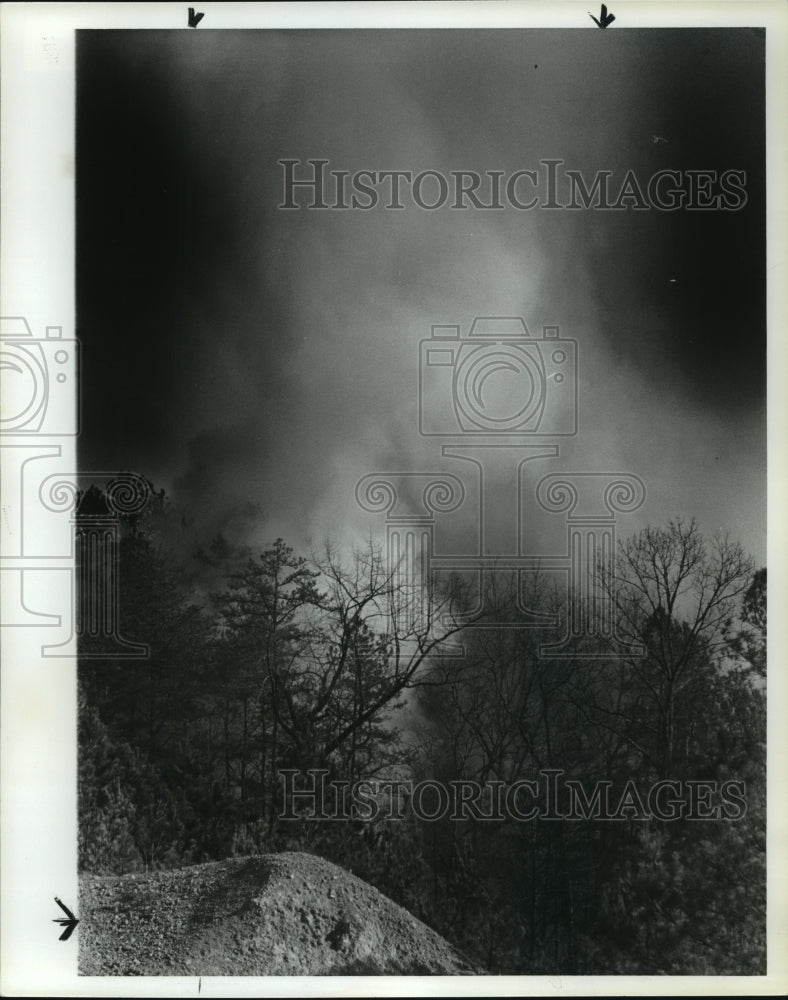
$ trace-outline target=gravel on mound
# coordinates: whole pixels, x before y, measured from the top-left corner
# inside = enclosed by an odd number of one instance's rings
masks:
[[[367,883],[337,866],[316,856],[299,853],[285,853],[232,859],[163,872],[109,876],[80,876],[79,973],[83,975],[183,975],[195,976],[334,975],[460,975],[479,974],[441,936]]]

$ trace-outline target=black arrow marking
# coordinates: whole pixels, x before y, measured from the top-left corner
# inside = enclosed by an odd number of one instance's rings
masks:
[[[79,922],[79,921],[70,910],[58,897],[54,897],[55,901],[66,914],[67,919],[61,918],[54,918],[52,921],[58,923],[65,928],[63,932],[58,939],[64,941],[68,940]]]
[[[196,28],[204,16],[204,12],[195,12],[195,8],[189,7],[188,12],[188,27],[192,28]]]
[[[612,14],[608,14],[606,5],[602,3],[600,17],[599,19],[589,12],[589,14],[597,25],[600,28],[604,29],[615,20],[615,16]]]

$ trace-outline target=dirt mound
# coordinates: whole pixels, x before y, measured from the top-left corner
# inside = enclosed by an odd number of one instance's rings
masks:
[[[226,975],[249,976],[280,975],[458,975],[478,973],[442,937],[371,886],[336,865],[317,857],[296,852],[227,860],[163,872],[106,877],[83,875],[80,880],[79,973],[85,975]]]

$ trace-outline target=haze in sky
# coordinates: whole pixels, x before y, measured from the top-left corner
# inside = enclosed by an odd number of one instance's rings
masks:
[[[697,516],[704,532],[727,531],[761,563],[765,561],[765,247],[764,34],[758,29],[617,30],[80,32],[78,42],[77,203],[78,333],[83,345],[82,468],[134,469],[164,488],[202,531],[264,546],[280,535],[296,548],[330,534],[365,535],[381,524],[355,504],[354,486],[367,472],[463,469],[440,454],[441,440],[419,434],[419,345],[435,324],[458,324],[465,338],[475,316],[521,316],[533,337],[552,324],[578,345],[578,435],[560,440],[560,459],[533,463],[539,474],[566,469],[631,472],[646,482],[648,498],[639,511],[619,521],[621,535],[678,516]],[[622,210],[519,208],[421,208],[406,196],[403,209],[386,209],[386,186],[372,209],[312,210],[302,188],[297,209],[283,210],[286,160],[297,160],[295,177],[308,177],[308,159],[324,159],[331,171],[500,172],[504,180],[517,171],[579,170],[588,185],[605,170],[616,193],[630,170],[643,185],[659,170],[743,172],[746,203],[730,209],[662,211],[629,203]],[[525,201],[531,190],[526,176],[516,190]]]

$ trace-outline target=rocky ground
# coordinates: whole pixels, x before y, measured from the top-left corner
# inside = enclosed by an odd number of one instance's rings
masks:
[[[439,935],[374,888],[343,869],[316,856],[297,852],[225,860],[171,871],[115,876],[80,876],[79,972],[84,975],[249,976],[282,975],[465,975],[478,973]]]

